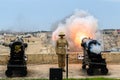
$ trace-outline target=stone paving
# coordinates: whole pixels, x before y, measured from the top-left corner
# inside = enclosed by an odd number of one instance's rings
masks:
[[[71,78],[85,78],[98,77],[113,78],[119,78],[120,80],[120,65],[112,64],[108,64],[107,66],[109,70],[109,73],[106,75],[102,75],[98,74],[93,76],[88,76],[86,72],[86,70],[82,70],[81,68],[81,64],[69,64],[69,70],[68,77]],[[49,69],[52,68],[57,68],[57,64],[38,64],[40,65],[35,64],[37,65],[31,64],[26,65],[28,66],[28,75],[25,77],[21,77],[24,78],[28,78],[26,79],[35,78],[43,78],[41,79],[45,78],[43,79],[49,79]],[[8,78],[5,76],[6,65],[0,65],[0,78],[6,78],[4,79]],[[63,77],[66,78],[66,72],[63,72]],[[12,77],[13,79],[16,78],[22,78],[20,77]]]

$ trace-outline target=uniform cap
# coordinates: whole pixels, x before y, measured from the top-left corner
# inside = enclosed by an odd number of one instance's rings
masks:
[[[59,35],[60,36],[65,36],[64,32],[60,32]]]

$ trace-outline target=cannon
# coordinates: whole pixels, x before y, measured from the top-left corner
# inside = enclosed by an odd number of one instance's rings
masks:
[[[83,48],[84,53],[83,51],[84,55],[83,53],[82,68],[82,69],[86,69],[87,70],[87,74],[90,75],[94,75],[94,74],[97,68],[97,71],[100,71],[102,75],[106,75],[108,72],[108,70],[106,66],[107,64],[106,65],[106,60],[102,58],[101,51],[102,53],[101,44],[96,40],[95,40],[87,38],[83,38],[82,41],[81,45]]]
[[[10,57],[7,64],[7,70],[5,71],[5,75],[8,77],[12,77],[14,75],[26,76],[27,74],[27,68],[26,64],[27,66],[26,61],[27,57],[25,55],[25,47],[26,49],[28,45],[26,44],[28,43],[23,43],[25,42],[21,39],[18,39],[14,41],[9,44],[10,50]]]

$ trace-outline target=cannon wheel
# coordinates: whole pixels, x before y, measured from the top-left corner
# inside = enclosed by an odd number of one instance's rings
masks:
[[[106,68],[101,68],[101,71],[102,75],[106,75],[108,73],[108,69]]]
[[[27,75],[27,67],[23,67],[23,69],[21,69],[20,75],[24,77],[25,76]]]
[[[88,68],[87,71],[88,76],[89,75],[93,75],[94,73],[93,69],[92,68]]]
[[[22,70],[20,75],[22,76],[20,77],[23,77],[27,75],[27,70]]]
[[[7,77],[11,77],[13,73],[12,70],[6,70],[5,74]]]

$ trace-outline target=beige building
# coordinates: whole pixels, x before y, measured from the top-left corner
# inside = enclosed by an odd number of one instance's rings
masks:
[[[54,47],[55,47],[53,44],[53,42],[51,38],[52,36],[52,32],[50,31],[43,31],[39,32],[31,33],[31,35],[34,35],[32,37],[28,38],[23,38],[25,42],[26,42],[30,45],[29,46],[33,47],[31,46],[35,45],[35,47],[38,46],[37,48],[39,48],[39,52],[42,53],[49,53],[47,54],[55,53]],[[120,51],[120,29],[104,29],[99,32],[102,33],[102,36],[98,37],[101,39],[99,40],[102,44],[103,42],[102,46],[103,50],[106,50],[104,51],[109,50],[116,51]],[[8,34],[4,35],[1,36],[5,36],[3,38],[0,42],[2,41],[3,43],[3,41],[7,43],[10,43],[10,41],[15,39],[16,37],[16,35],[11,35]],[[21,36],[25,36],[27,35],[23,35]],[[28,41],[29,39],[29,43]]]
[[[103,31],[102,29],[103,39],[103,44],[104,50],[111,50],[116,51],[120,51],[120,29],[104,29]]]

